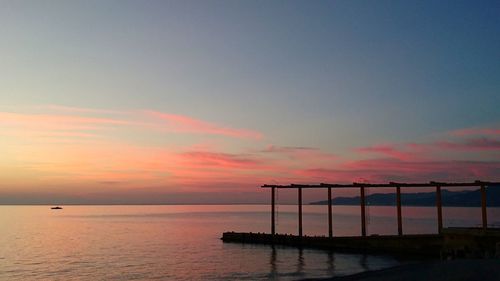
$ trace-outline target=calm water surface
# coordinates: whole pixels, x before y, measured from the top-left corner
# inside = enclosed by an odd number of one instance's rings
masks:
[[[219,239],[223,231],[269,232],[269,206],[251,205],[230,206],[67,206],[62,210],[50,210],[50,206],[0,206],[0,280],[295,280],[304,278],[343,275],[393,266],[401,263],[393,257],[336,253],[317,250],[224,243]],[[407,207],[403,209],[405,233],[434,233],[436,229],[435,208]],[[334,235],[358,235],[360,231],[358,207],[336,206],[334,210]],[[370,207],[368,232],[380,234],[393,234],[397,231],[394,207]],[[326,206],[304,206],[304,230],[306,235],[327,235],[327,223]],[[480,208],[444,208],[445,226],[475,226],[480,224]],[[278,206],[277,230],[281,233],[296,233],[296,206]],[[491,208],[488,214],[490,224],[500,225],[500,208]]]

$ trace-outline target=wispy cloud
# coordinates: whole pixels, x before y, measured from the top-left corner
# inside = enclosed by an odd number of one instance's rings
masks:
[[[200,167],[200,166],[208,168],[226,168],[249,169],[255,169],[263,167],[263,162],[253,158],[249,155],[222,153],[203,151],[191,151],[189,152],[180,153],[181,159],[191,165]]]
[[[127,129],[138,128],[155,132],[159,130],[164,130],[172,133],[185,134],[193,134],[220,135],[233,138],[241,138],[258,139],[262,138],[262,134],[256,131],[232,128],[189,117],[189,116],[157,112],[148,110],[144,111],[133,110],[129,111],[119,111],[104,109],[97,109],[73,107],[54,105],[33,106],[39,113],[0,112],[0,125],[3,130],[3,134],[14,134],[17,132],[23,135],[37,135],[57,137],[58,136],[87,137],[96,135],[92,131],[108,129],[119,127]]]
[[[262,134],[256,131],[244,129],[239,129],[231,128],[212,123],[187,116],[146,110],[145,114],[161,120],[165,130],[181,133],[207,134],[210,135],[219,135],[238,138],[262,139]]]

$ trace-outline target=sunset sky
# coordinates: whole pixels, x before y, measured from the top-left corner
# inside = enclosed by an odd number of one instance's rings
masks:
[[[25,203],[246,203],[268,202],[268,191],[257,188],[264,183],[376,182],[399,181],[447,181],[500,180],[500,1],[96,1],[12,1],[0,0],[0,204]]]

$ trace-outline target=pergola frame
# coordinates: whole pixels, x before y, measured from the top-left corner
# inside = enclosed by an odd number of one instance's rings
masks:
[[[355,188],[360,188],[361,228],[361,235],[366,237],[366,211],[365,188],[396,188],[396,194],[397,217],[398,227],[398,235],[403,236],[401,204],[401,188],[414,187],[435,187],[436,191],[436,201],[438,228],[439,235],[442,233],[443,225],[441,187],[480,187],[481,197],[482,223],[482,229],[488,229],[487,221],[486,186],[500,185],[500,182],[488,182],[484,181],[464,182],[437,182],[431,181],[427,183],[401,183],[393,182],[376,184],[368,183],[336,184],[323,183],[316,185],[297,184],[283,185],[263,185],[262,188],[271,188],[271,232],[274,236],[276,232],[275,223],[275,189],[297,189],[298,193],[298,233],[301,238],[303,234],[302,221],[302,189],[328,189],[328,217],[329,237],[333,237],[332,224],[332,189]]]

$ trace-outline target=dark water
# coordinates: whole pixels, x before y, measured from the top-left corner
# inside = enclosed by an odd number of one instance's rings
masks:
[[[269,206],[238,206],[68,206],[61,210],[50,210],[49,206],[0,206],[0,280],[295,280],[303,278],[343,275],[397,265],[399,261],[393,257],[335,253],[317,250],[223,243],[219,239],[223,231],[238,231],[269,232]],[[404,209],[404,230],[408,233],[432,233],[436,231],[435,208],[408,207]],[[394,207],[369,207],[369,233],[392,234],[397,231]],[[355,207],[334,207],[334,235],[359,235],[359,210]],[[307,235],[323,235],[327,233],[326,206],[304,206],[304,230]],[[480,224],[480,210],[476,208],[444,208],[445,226],[474,226]],[[277,230],[281,233],[296,233],[296,206],[279,206]],[[500,224],[500,208],[489,210],[489,219],[492,224]]]

